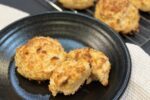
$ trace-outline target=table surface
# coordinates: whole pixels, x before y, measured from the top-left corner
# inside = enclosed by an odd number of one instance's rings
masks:
[[[46,12],[52,11],[56,11],[56,9],[51,6],[47,3],[46,4],[45,0],[0,0],[0,4],[3,4],[8,6],[13,7],[17,9],[21,10],[28,13],[32,15],[34,15]],[[141,47],[149,54],[150,54],[150,13],[146,13],[140,12],[141,16],[140,25],[140,31],[136,34],[133,36],[121,36],[125,42],[129,42],[140,46]],[[82,13],[84,13],[90,16],[89,14],[84,11],[79,12]],[[92,11],[90,10],[92,9],[88,9],[88,12]],[[57,1],[55,0],[50,0],[53,1]]]

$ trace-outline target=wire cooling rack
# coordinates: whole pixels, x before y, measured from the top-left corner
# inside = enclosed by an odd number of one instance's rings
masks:
[[[140,21],[139,32],[134,32],[133,34],[135,35],[125,36],[121,36],[125,42],[127,42],[132,43],[138,45],[143,48],[146,52],[150,54],[150,12],[146,13],[148,12],[140,12],[141,17]],[[78,10],[70,10],[63,8],[61,4],[56,1],[58,0],[37,0],[37,2],[41,4],[43,6],[49,10],[50,6],[54,8],[55,9],[51,9],[51,10],[64,11],[71,11],[75,13],[81,13],[85,14],[89,16],[93,16],[94,12],[94,9],[96,8],[92,7],[88,9],[77,11]]]

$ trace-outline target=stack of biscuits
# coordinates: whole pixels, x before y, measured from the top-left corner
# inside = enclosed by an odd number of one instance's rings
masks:
[[[64,93],[62,94],[67,95],[74,94],[84,83],[88,84],[95,80],[98,80],[103,86],[107,86],[108,85],[109,73],[111,68],[109,60],[107,56],[103,53],[99,51],[95,50],[91,48],[81,48],[73,50],[67,53],[59,42],[58,40],[50,38],[51,37],[35,37],[31,39],[27,42],[27,43],[17,48],[16,51],[15,57],[16,67],[17,72],[24,77],[30,80],[35,80],[39,81],[50,80],[48,87],[50,91],[51,91],[53,96],[55,96],[59,93]]]

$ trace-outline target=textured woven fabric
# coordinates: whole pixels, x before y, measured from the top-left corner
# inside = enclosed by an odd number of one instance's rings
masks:
[[[121,98],[121,100],[150,100],[150,56],[144,52],[141,48],[135,45],[127,43],[128,44],[126,44],[129,50],[131,56],[132,64],[132,68],[131,75],[130,79],[129,84],[125,92]]]
[[[150,100],[150,56],[144,52],[141,48],[135,45],[127,43],[128,44],[126,44],[129,50],[131,56],[132,62],[132,71],[130,80],[127,88],[125,92],[120,99],[123,100]],[[0,4],[0,14],[1,12],[0,19],[0,30],[11,23],[19,19],[29,15],[30,14],[17,10],[18,9],[8,7]]]

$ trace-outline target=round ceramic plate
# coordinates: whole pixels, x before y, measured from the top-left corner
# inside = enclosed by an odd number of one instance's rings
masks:
[[[39,100],[43,99],[44,100],[48,99],[57,100],[113,100],[111,99],[117,100],[124,92],[129,80],[131,69],[131,63],[129,53],[124,43],[116,33],[103,23],[85,15],[66,12],[53,12],[51,13],[47,13],[29,17],[16,22],[10,25],[4,29],[0,32],[0,96],[3,100],[12,98],[13,99]],[[30,81],[19,75],[16,71],[14,57],[16,48],[21,45],[27,42],[27,41],[36,36],[49,36],[58,39],[64,47],[66,51],[69,51],[76,48],[91,47],[95,49],[103,51],[110,59],[112,66],[110,74],[109,83],[108,87],[104,87],[98,82],[92,82],[91,84],[82,86],[74,95],[66,96],[59,94],[54,98],[48,90],[48,81],[43,82],[39,84],[35,81]]]

